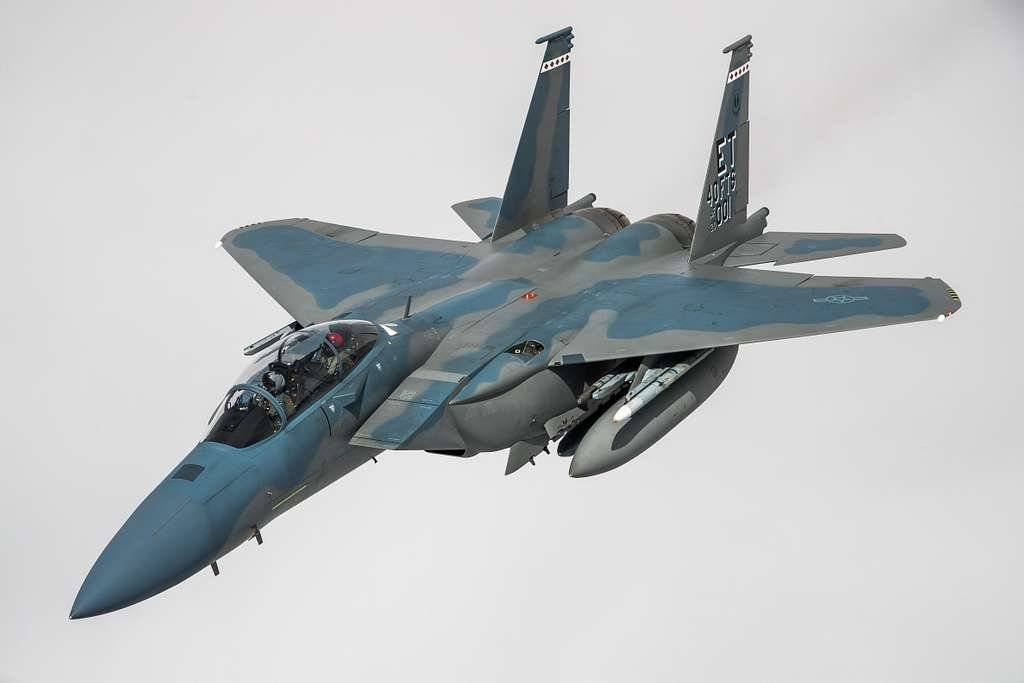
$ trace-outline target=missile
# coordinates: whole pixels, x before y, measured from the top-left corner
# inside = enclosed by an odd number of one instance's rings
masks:
[[[570,444],[566,447],[559,443],[559,454],[572,455],[569,473],[571,477],[585,477],[603,473],[615,468],[634,458],[655,443],[695,410],[718,388],[731,368],[737,352],[737,346],[715,348],[701,361],[650,398],[642,411],[634,412],[628,421],[615,421],[614,417],[626,403],[626,397],[620,398],[597,416],[591,424],[582,423],[567,434]]]
[[[599,401],[612,394],[621,386],[630,380],[634,373],[616,373],[618,374],[608,375],[595,382],[591,395],[592,400]]]
[[[651,369],[647,371],[641,381],[641,385],[636,392],[630,391],[624,403],[615,413],[612,418],[613,422],[618,423],[625,422],[647,405],[686,373],[709,355],[715,349],[707,349],[688,359],[664,369]]]

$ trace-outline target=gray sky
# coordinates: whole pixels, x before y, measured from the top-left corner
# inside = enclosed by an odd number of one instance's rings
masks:
[[[0,198],[6,259],[1,274],[3,476],[0,480],[0,681],[297,680],[326,675],[351,680],[1020,681],[1024,674],[1023,470],[1017,433],[1024,376],[1019,361],[1020,173],[1024,12],[1014,2],[598,3],[530,0],[493,7],[483,3],[5,3],[0,9]],[[899,231],[908,249],[795,267],[825,274],[940,275],[958,290],[966,306],[953,320],[743,347],[731,376],[706,406],[641,458],[605,476],[573,481],[558,457],[504,478],[504,453],[461,459],[415,453],[388,453],[292,511],[222,562],[220,578],[206,572],[143,604],[99,618],[69,623],[67,611],[91,563],[131,510],[200,437],[206,416],[243,364],[239,349],[289,319],[214,243],[228,229],[260,220],[299,216],[418,235],[471,239],[449,204],[502,191],[541,54],[532,39],[570,23],[574,26],[572,196],[593,192],[634,219],[666,210],[694,214],[727,62],[720,48],[748,31],[754,35],[751,108],[752,206],[769,205],[772,229]]]

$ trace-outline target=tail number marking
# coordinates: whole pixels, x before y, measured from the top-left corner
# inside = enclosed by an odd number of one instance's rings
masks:
[[[715,141],[717,160],[717,175],[708,185],[705,198],[709,208],[710,221],[709,230],[712,232],[723,226],[733,214],[733,201],[737,188],[736,159],[735,146],[736,132],[733,131]]]

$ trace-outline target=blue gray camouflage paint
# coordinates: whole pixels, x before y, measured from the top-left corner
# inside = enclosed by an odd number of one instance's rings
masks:
[[[297,334],[320,334],[308,359],[333,357],[337,363],[321,395],[288,408],[285,396],[309,376],[280,361],[251,376],[261,400],[274,404],[278,422],[266,416],[267,434],[239,448],[211,438],[198,443],[139,506],[97,559],[73,604],[72,619],[100,614],[140,601],[179,582],[255,537],[276,517],[385,449],[416,449],[458,455],[511,448],[507,474],[531,460],[551,440],[566,435],[573,477],[604,472],[636,456],[691,412],[721,384],[740,344],[941,318],[960,309],[960,297],[940,279],[818,277],[808,274],[738,268],[759,263],[789,263],[902,247],[905,240],[892,234],[765,232],[766,210],[747,217],[750,36],[729,46],[730,63],[696,223],[676,214],[659,214],[630,225],[619,212],[592,207],[593,197],[567,205],[570,28],[542,38],[545,54],[504,196],[461,201],[453,207],[475,233],[475,241],[426,239],[304,219],[272,221],[232,230],[221,239],[226,252],[305,329]],[[652,363],[672,365],[688,352],[706,350],[691,375],[682,377],[623,430],[607,411],[628,401],[627,384],[599,400],[591,390],[606,377],[641,376]],[[350,367],[324,331],[339,319],[373,322],[377,340]],[[275,384],[273,373],[292,372],[292,383]],[[261,417],[254,398],[245,419]],[[264,357],[288,345],[284,337]]]
[[[730,266],[754,265],[761,263],[775,263],[779,265],[898,248],[906,245],[905,239],[897,235],[888,234],[765,232],[764,234],[732,250],[724,263]]]
[[[827,251],[837,251],[841,249],[856,248],[875,248],[881,245],[881,240],[876,237],[864,237],[860,238],[818,239],[800,239],[785,249],[786,253],[803,255]]]
[[[520,229],[526,229],[542,221],[548,212],[565,207],[567,203],[569,165],[569,130],[570,54],[573,39],[572,28],[568,27],[538,39],[537,43],[546,45],[543,59],[495,225],[492,238],[496,240],[501,239]]]

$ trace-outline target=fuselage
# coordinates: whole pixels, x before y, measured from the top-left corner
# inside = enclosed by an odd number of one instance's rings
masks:
[[[257,355],[211,417],[208,434],[144,500],[98,558],[75,600],[71,618],[106,613],[154,595],[217,561],[281,514],[384,450],[419,450],[462,457],[509,448],[506,475],[516,471],[554,441],[574,477],[602,474],[637,456],[702,404],[733,367],[737,345],[949,317],[962,306],[957,292],[936,278],[843,278],[741,268],[762,263],[785,264],[899,247],[906,241],[892,234],[766,232],[768,208],[749,213],[749,104],[751,36],[726,46],[730,61],[695,222],[678,214],[659,214],[632,224],[618,211],[593,207],[593,193],[569,205],[569,79],[573,33],[569,27],[537,39],[545,52],[504,195],[460,202],[452,206],[481,241],[422,238],[299,218],[253,224],[230,231],[218,243],[296,321],[245,349]]]
[[[244,448],[210,439],[199,442],[138,507],[102,553],[83,584],[72,611],[73,619],[108,612],[147,598],[170,587],[210,565],[241,544],[256,537],[271,520],[374,457],[382,450],[349,443],[360,427],[405,380],[428,362],[458,371],[467,362],[461,390],[446,407],[462,441],[459,456],[502,449],[543,433],[544,423],[572,409],[583,392],[611,366],[601,363],[559,370],[548,365],[563,329],[558,323],[570,315],[581,292],[573,282],[582,270],[607,268],[612,262],[621,276],[645,272],[644,262],[672,257],[685,269],[685,245],[677,232],[656,219],[624,227],[617,213],[594,209],[556,219],[516,240],[479,243],[474,264],[455,285],[425,291],[414,298],[407,318],[397,310],[354,310],[353,317],[383,319],[376,343],[341,380],[285,420],[272,434]],[[502,353],[521,339],[536,344],[534,355]],[[465,353],[469,347],[486,350],[482,355]]]

